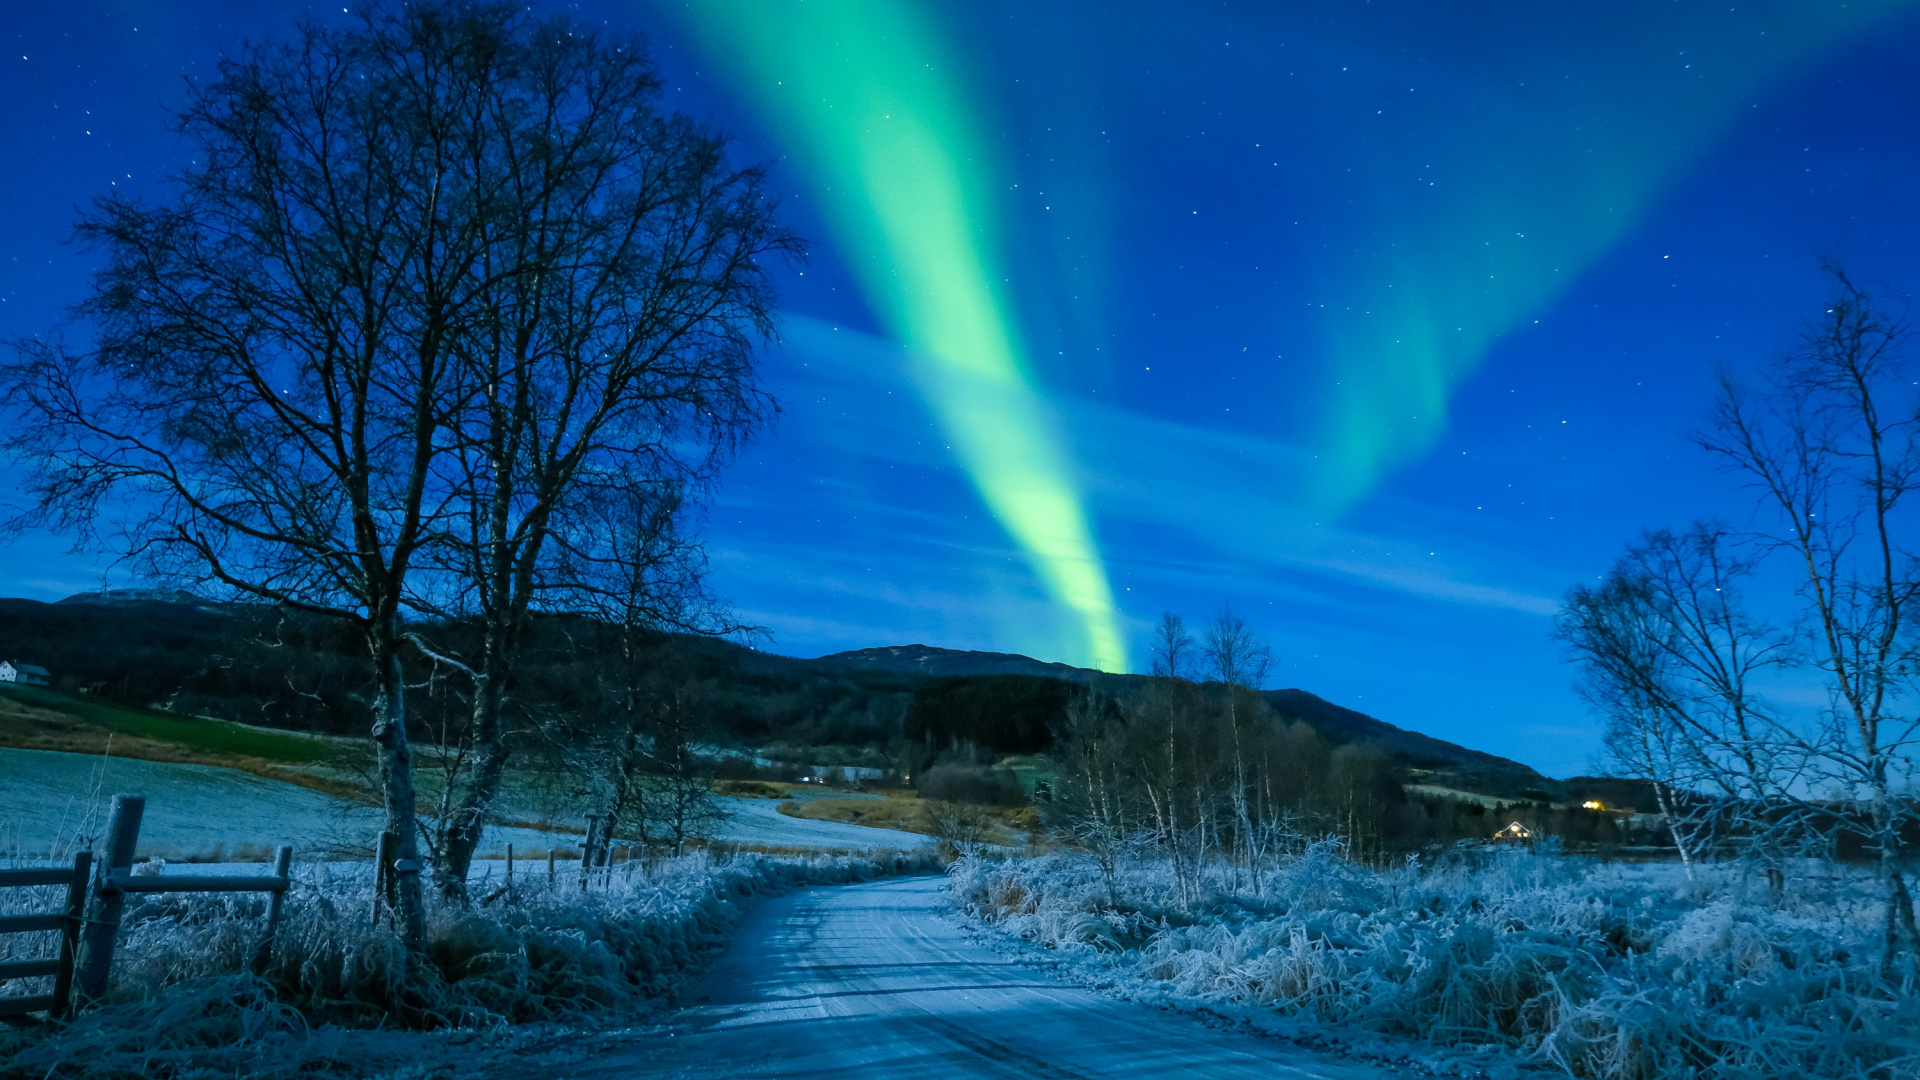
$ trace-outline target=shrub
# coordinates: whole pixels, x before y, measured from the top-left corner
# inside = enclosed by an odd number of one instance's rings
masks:
[[[955,762],[943,762],[921,773],[915,780],[916,791],[925,799],[989,806],[1017,807],[1027,804],[1026,795],[1017,777],[1009,770]]]

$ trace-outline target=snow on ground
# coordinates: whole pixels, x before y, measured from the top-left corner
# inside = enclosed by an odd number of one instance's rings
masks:
[[[949,917],[939,879],[921,878],[797,892],[768,902],[755,912],[708,975],[699,996],[664,1029],[622,1032],[605,1041],[579,1036],[522,1056],[482,1059],[488,1080],[535,1075],[597,1080],[671,1076],[683,1080],[888,1076],[933,1080],[1034,1077],[1082,1080],[1385,1080],[1401,1073],[1338,1060],[1283,1043],[1201,1024],[1184,1017],[1065,985],[981,946]]]
[[[698,852],[684,857],[625,863],[584,883],[567,877],[551,888],[539,872],[471,907],[429,903],[424,961],[435,968],[435,978],[403,978],[411,962],[393,931],[368,919],[374,895],[365,863],[297,863],[269,963],[258,980],[244,974],[262,932],[263,903],[247,896],[155,896],[132,900],[121,931],[106,1003],[70,1025],[0,1032],[0,1076],[102,1080],[232,1076],[301,1080],[472,1075],[484,1061],[471,1040],[513,1034],[510,1025],[615,1019],[624,1026],[685,994],[717,947],[760,897],[783,894],[802,886],[856,882],[900,874],[928,874],[937,865],[929,855],[803,856]],[[3,890],[0,915],[43,908],[56,899],[56,887]],[[466,1047],[419,1034],[393,1039],[403,1028],[465,1031]]]
[[[277,844],[293,844],[297,857],[342,855],[371,849],[383,818],[380,809],[270,778],[214,766],[156,762],[53,751],[0,748],[0,855],[37,856],[102,838],[112,794],[135,793],[147,795],[138,855],[180,860],[265,859]],[[526,829],[490,828],[483,849],[490,854],[513,842],[523,850],[551,845],[549,835]]]
[[[1507,851],[1427,869],[1415,862],[1385,871],[1355,865],[1330,841],[1285,860],[1254,881],[1241,868],[1217,865],[1185,891],[1159,858],[1123,862],[1111,886],[1085,856],[1062,854],[1027,860],[966,859],[954,867],[949,893],[968,915],[1045,953],[1069,978],[1180,1006],[1272,1018],[1259,1026],[1291,1035],[1365,1047],[1383,1037],[1432,1046],[1435,1066],[1473,1069],[1463,1050],[1508,1055],[1596,1080],[1745,1077],[1871,1080],[1920,1075],[1920,999],[1911,980],[1881,978],[1883,894],[1866,871],[1808,860],[1788,864],[1784,891],[1771,891],[1757,866],[1704,866],[1692,882],[1674,865],[1609,865],[1557,855]]]
[[[380,812],[333,796],[236,770],[201,765],[152,762],[55,751],[0,749],[0,851],[28,856],[67,849],[103,837],[110,797],[117,792],[147,795],[139,854],[184,859],[268,854],[276,844],[290,843],[299,855],[365,845],[378,830]]]
[[[778,800],[728,797],[719,800],[727,812],[727,818],[715,831],[715,838],[726,841],[774,846],[804,846],[853,849],[888,848],[907,850],[931,847],[937,842],[930,836],[858,825],[791,817],[778,812]],[[842,798],[850,797],[843,793],[827,792],[830,796]]]
[[[72,849],[104,833],[108,802],[115,792],[147,795],[139,855],[179,860],[265,859],[276,844],[293,844],[297,858],[360,855],[371,848],[383,817],[379,809],[284,782],[215,766],[153,762],[53,751],[0,748],[0,856],[34,857]],[[771,846],[862,849],[881,848],[916,849],[933,843],[929,837],[890,830],[794,818],[778,814],[776,800],[720,799],[730,818],[717,829],[715,839]],[[479,854],[483,858],[501,858],[508,843],[523,853],[577,842],[577,835],[498,826],[487,829]]]

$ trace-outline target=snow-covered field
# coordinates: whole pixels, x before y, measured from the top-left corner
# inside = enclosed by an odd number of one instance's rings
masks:
[[[379,809],[285,782],[216,766],[156,762],[53,751],[0,748],[0,856],[34,856],[71,849],[103,834],[108,805],[114,793],[139,793],[148,796],[140,837],[140,857],[156,856],[173,860],[214,860],[268,857],[276,844],[292,844],[298,856],[332,857],[370,850],[383,818]],[[501,828],[488,830],[482,853],[502,853],[509,842],[524,850],[550,846],[551,835],[526,829]]]
[[[269,778],[213,766],[153,762],[51,751],[0,748],[0,858],[68,851],[101,834],[112,793],[145,793],[148,801],[141,832],[140,854],[175,860],[265,859],[276,844],[293,844],[298,857],[365,857],[383,820],[379,809]],[[721,798],[729,817],[713,831],[715,840],[778,847],[846,849],[917,849],[931,844],[929,837],[898,831],[788,817],[777,812],[777,800]],[[577,842],[577,835],[508,827],[488,828],[478,855],[484,859],[499,859],[509,843],[524,853]]]
[[[1167,866],[1157,860],[1123,863],[1112,894],[1091,861],[1073,854],[1011,861],[963,860],[951,875],[950,894],[976,920],[1043,950],[1075,977],[1144,997],[1276,1014],[1358,1037],[1382,1035],[1456,1048],[1484,1046],[1594,1080],[1713,1077],[1887,1080],[1920,1075],[1920,997],[1912,977],[1881,978],[1883,899],[1866,874],[1811,862],[1791,867],[1784,892],[1772,893],[1757,868],[1708,866],[1693,883],[1671,865],[1606,865],[1558,856],[1505,851],[1479,865],[1373,871],[1345,861],[1334,844],[1321,844],[1258,883],[1218,866],[1198,902],[1182,905]]]

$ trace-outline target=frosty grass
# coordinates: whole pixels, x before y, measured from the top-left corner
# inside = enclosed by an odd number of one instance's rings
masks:
[[[1150,860],[1122,864],[1112,895],[1086,857],[1062,853],[1028,860],[964,859],[951,868],[950,893],[968,916],[1053,954],[1076,977],[1193,1004],[1253,1007],[1353,1031],[1408,1038],[1448,1047],[1496,1047],[1540,1065],[1598,1080],[1690,1078],[1808,1078],[1900,1080],[1920,1075],[1920,1002],[1911,974],[1890,983],[1879,976],[1884,901],[1869,875],[1809,862],[1790,870],[1784,893],[1771,893],[1756,869],[1710,866],[1691,884],[1674,865],[1618,865],[1518,851],[1427,871],[1414,862],[1385,872],[1358,867],[1321,843],[1258,881],[1224,866],[1213,870],[1208,900],[1183,910],[1166,864]]]
[[[242,973],[261,932],[262,897],[163,894],[130,904],[119,940],[108,1002],[56,1033],[0,1029],[0,1077],[366,1076],[390,1070],[430,1049],[415,1039],[383,1043],[352,1029],[498,1031],[517,1024],[590,1022],[673,1003],[756,897],[804,885],[845,883],[938,868],[927,854],[792,855],[704,853],[630,864],[595,874],[584,892],[575,870],[549,889],[543,863],[517,878],[514,890],[480,903],[504,884],[497,876],[479,887],[473,908],[432,907],[426,969],[406,979],[406,950],[391,929],[371,925],[372,891],[367,864],[316,863],[297,867],[270,965],[261,978]],[[58,889],[0,891],[0,914],[53,908]]]

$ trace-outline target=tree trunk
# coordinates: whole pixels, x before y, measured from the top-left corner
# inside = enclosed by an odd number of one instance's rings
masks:
[[[1900,937],[1905,937],[1909,966],[1920,964],[1920,956],[1916,956],[1916,950],[1920,950],[1920,931],[1916,931],[1913,899],[1902,874],[1896,864],[1888,866],[1887,955],[1886,967],[1890,973],[1894,965]]]
[[[475,756],[461,801],[447,822],[443,847],[442,893],[447,899],[465,903],[466,881],[474,854],[484,834],[485,817],[498,795],[508,754],[504,736],[503,714],[505,697],[499,677],[483,676],[477,683],[472,715]]]
[[[426,934],[417,823],[417,807],[410,748],[406,727],[405,678],[399,650],[398,617],[390,612],[376,617],[370,632],[376,684],[372,737],[377,748],[378,768],[386,817],[386,831],[393,836],[393,866],[385,867],[395,885],[396,923],[409,950],[416,953],[424,948]]]
[[[616,831],[621,825],[622,811],[628,801],[632,788],[632,780],[639,761],[638,735],[629,727],[618,745],[607,780],[608,790],[606,802],[601,808],[601,815],[606,823],[602,836],[603,849],[595,856],[604,864],[608,859],[607,850]],[[644,845],[646,839],[643,808],[641,837]]]
[[[1890,978],[1894,976],[1901,952],[1905,951],[1910,969],[1920,962],[1920,931],[1916,930],[1913,900],[1899,865],[1900,843],[1898,822],[1888,810],[1889,798],[1883,794],[1876,804],[1874,814],[1879,829],[1880,869],[1887,891],[1887,904],[1885,926],[1885,952],[1882,965],[1882,976]]]
[[[1667,787],[1663,784],[1656,781],[1654,785],[1657,802],[1667,822],[1669,831],[1675,842],[1687,880],[1691,883],[1696,879],[1688,841],[1682,834]]]
[[[502,669],[505,658],[498,629],[488,628],[476,685],[471,719],[475,756],[461,800],[445,826],[441,891],[446,899],[466,903],[466,881],[475,851],[484,834],[486,816],[498,796],[509,751],[504,738],[505,673]]]

